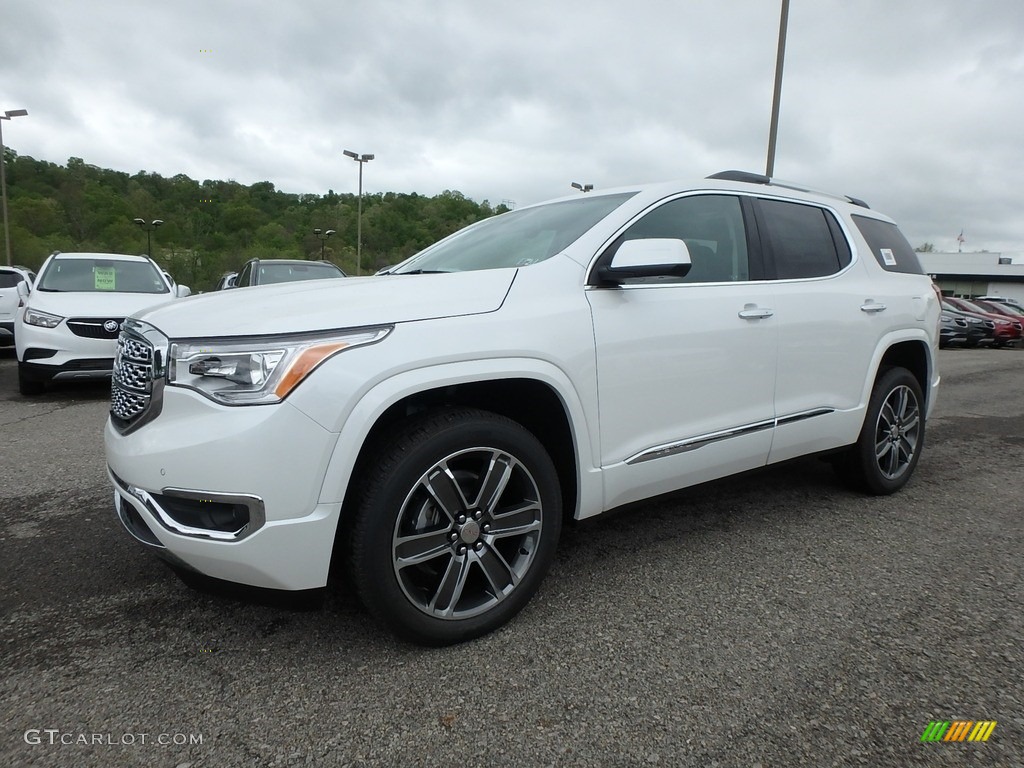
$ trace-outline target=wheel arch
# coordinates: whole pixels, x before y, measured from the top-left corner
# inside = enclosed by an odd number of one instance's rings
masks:
[[[888,368],[901,367],[907,369],[916,378],[925,399],[926,413],[929,408],[932,391],[931,382],[934,364],[928,343],[921,339],[909,339],[892,342],[885,350],[877,364],[868,397],[878,381]]]
[[[353,477],[358,477],[358,466],[367,460],[376,441],[402,419],[429,409],[453,406],[472,407],[502,415],[522,425],[537,437],[549,452],[558,472],[566,515],[580,517],[580,510],[601,510],[603,489],[599,473],[593,464],[594,448],[591,443],[593,437],[583,405],[569,379],[559,370],[542,361],[520,360],[514,365],[500,365],[501,361],[479,361],[491,370],[469,370],[460,365],[446,365],[408,371],[380,382],[364,395],[346,418],[328,465],[320,495],[320,502],[341,504],[344,518]]]

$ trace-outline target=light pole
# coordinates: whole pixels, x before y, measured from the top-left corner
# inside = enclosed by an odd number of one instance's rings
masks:
[[[315,228],[313,231],[316,236],[321,240],[321,261],[324,261],[324,249],[326,240],[335,233],[335,230],[327,230],[324,232],[319,228]]]
[[[135,218],[134,222],[147,232],[147,255],[152,259],[151,248],[151,233],[158,227],[164,223],[162,220],[156,219],[148,223],[143,218]]]
[[[585,193],[593,190],[593,184],[581,184],[577,182],[572,182],[571,187]]]
[[[789,0],[782,0],[782,5],[774,85],[770,130],[766,167],[766,175],[770,178],[774,175],[774,169],[782,84],[783,70],[788,22]]]
[[[347,150],[343,150],[343,154],[351,158],[359,164],[359,180],[358,203],[357,226],[357,275],[361,275],[361,226],[363,165],[367,162],[374,159],[375,154],[360,154]]]
[[[5,235],[6,261],[8,266],[12,266],[12,260],[10,240],[6,190],[4,148],[2,137],[2,129],[0,129],[0,198],[2,202],[3,223]],[[27,116],[27,110],[21,109],[7,111],[0,116],[0,121],[9,120],[14,117]]]

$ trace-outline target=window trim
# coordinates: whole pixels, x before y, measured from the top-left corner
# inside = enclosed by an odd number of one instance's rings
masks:
[[[705,285],[744,285],[767,281],[767,267],[762,250],[759,232],[749,200],[756,196],[741,191],[716,189],[700,189],[671,194],[653,202],[632,216],[604,241],[590,261],[583,286],[589,289],[608,289],[597,277],[598,267],[610,263],[626,231],[643,218],[662,206],[683,198],[715,196],[736,198],[739,204],[746,241],[748,264],[748,279],[744,281],[730,281],[699,283],[676,282],[668,281],[656,283],[626,283],[616,286],[616,289],[642,289],[689,288]]]
[[[832,206],[818,202],[771,195],[749,195],[755,218],[758,225],[758,233],[761,239],[765,270],[765,280],[776,282],[816,281],[832,279],[849,271],[859,260],[859,251],[842,214]],[[781,202],[812,207],[831,215],[832,219],[825,218],[838,257],[838,247],[834,240],[837,234],[832,223],[838,226],[838,230],[844,238],[850,253],[850,261],[835,272],[824,275],[804,277],[778,277],[774,252],[767,231],[764,212],[759,204],[762,200],[766,201]]]

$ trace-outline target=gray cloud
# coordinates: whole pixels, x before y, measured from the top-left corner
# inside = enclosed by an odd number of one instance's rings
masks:
[[[17,152],[63,164],[69,156],[130,172],[143,170],[251,182],[265,180],[293,192],[355,191],[356,167],[340,154],[346,148],[378,155],[365,170],[366,189],[432,193],[455,188],[476,199],[528,203],[568,193],[570,180],[605,186],[705,175],[725,168],[764,169],[779,6],[763,0],[732,0],[720,3],[606,0],[485,4],[457,0],[270,3],[146,3],[17,0],[0,31],[0,109],[29,108],[30,117],[6,124],[5,139]],[[911,240],[951,249],[962,226],[970,249],[1023,250],[1018,214],[1024,202],[1015,176],[1023,154],[1018,130],[1024,111],[1024,7],[1016,0],[903,2],[818,0],[792,3],[776,170],[778,176],[859,196],[898,219]]]

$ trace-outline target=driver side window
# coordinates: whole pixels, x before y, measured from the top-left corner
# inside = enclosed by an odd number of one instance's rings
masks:
[[[685,241],[691,257],[692,267],[684,278],[672,278],[671,282],[686,283],[732,282],[751,280],[741,203],[737,197],[725,195],[700,195],[680,198],[665,203],[636,221],[623,235],[621,241],[652,238],[673,238]],[[651,282],[651,278],[639,278],[628,282]],[[664,282],[664,278],[658,278],[656,282]]]

